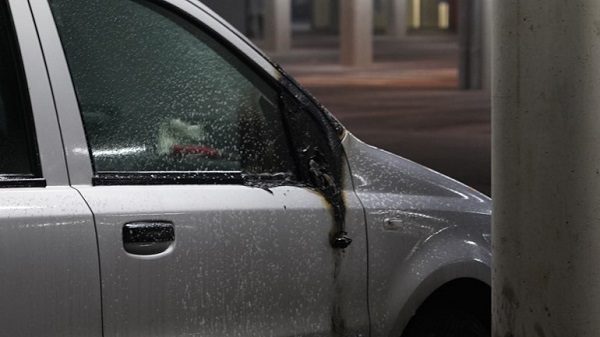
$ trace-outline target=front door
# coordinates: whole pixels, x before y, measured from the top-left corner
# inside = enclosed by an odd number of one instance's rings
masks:
[[[168,3],[140,0],[49,0],[50,6],[65,52],[77,98],[80,116],[59,107],[62,125],[73,125],[73,120],[82,120],[85,131],[85,142],[67,149],[72,180],[94,213],[99,245],[102,285],[104,332],[109,336],[356,336],[368,332],[364,214],[347,180],[347,169],[342,160],[335,160],[336,170],[325,170],[334,164],[328,152],[342,157],[340,148],[330,147],[327,126],[321,119],[303,115],[313,111],[287,93],[285,88],[212,31]],[[74,161],[88,152],[89,175],[82,178]],[[330,172],[334,177],[337,195],[326,185]],[[78,138],[68,134],[78,131],[63,126],[64,139]],[[290,119],[282,108],[294,106],[294,117]],[[52,79],[66,77],[53,74],[53,61],[48,57]],[[313,124],[305,134],[293,129]],[[308,159],[299,154],[303,151],[314,154]],[[299,149],[309,140],[315,142],[305,149]],[[347,236],[355,241],[346,248]]]

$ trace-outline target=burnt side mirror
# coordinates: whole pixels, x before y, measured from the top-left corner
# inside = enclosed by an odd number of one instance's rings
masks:
[[[330,234],[330,243],[333,248],[342,249],[348,247],[352,240],[346,236],[345,227],[345,217],[346,209],[342,189],[343,150],[336,131],[322,111],[297,88],[294,84],[290,83],[291,92],[281,92],[280,97],[280,110],[284,114],[284,118],[289,135],[293,153],[297,163],[299,176],[307,185],[319,191],[331,206],[335,225]]]

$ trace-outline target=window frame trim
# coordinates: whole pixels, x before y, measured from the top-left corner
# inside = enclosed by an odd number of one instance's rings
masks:
[[[28,161],[31,172],[27,173],[0,173],[0,188],[47,187],[47,182],[43,172],[41,153],[39,145],[38,136],[34,114],[33,103],[33,97],[31,92],[26,69],[26,60],[23,56],[23,46],[19,38],[22,33],[23,26],[22,22],[17,26],[15,18],[15,11],[19,15],[24,16],[14,8],[14,3],[9,0],[0,0],[0,10],[5,12],[7,43],[10,54],[11,66],[14,72],[15,86],[17,90],[17,100],[19,101],[20,115],[19,122],[23,123]]]
[[[29,187],[31,188],[40,187],[44,188],[47,187],[47,183],[44,178],[34,177],[29,177],[22,175],[18,175],[20,176],[14,178],[9,175],[2,175],[0,178],[0,188],[25,188]]]
[[[94,175],[92,182],[92,186],[109,186],[132,185],[209,185],[230,184],[243,185],[245,181],[242,173],[238,171],[212,172],[173,172],[155,171],[153,172],[104,172]]]

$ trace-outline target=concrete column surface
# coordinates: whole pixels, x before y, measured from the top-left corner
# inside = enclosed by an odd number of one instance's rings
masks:
[[[270,51],[277,53],[286,52],[291,50],[291,0],[266,0],[265,7],[265,48]]]
[[[340,2],[340,18],[341,16],[340,30],[341,63],[345,66],[365,67],[371,64],[373,59],[373,0],[344,0]]]
[[[482,51],[481,47],[482,39],[482,0],[461,0],[459,11],[459,24],[458,28],[459,36],[459,89],[480,89],[482,82]]]
[[[493,89],[493,167],[492,194],[494,202],[493,217],[493,337],[548,337],[561,336],[600,337],[600,195],[600,0],[565,1],[561,0],[498,0],[494,2]]]
[[[492,58],[491,54],[492,42],[492,3],[498,0],[478,0],[482,3],[480,4],[481,12],[481,28],[481,42],[480,40],[481,48],[481,88],[490,91],[491,87]]]
[[[421,0],[409,0],[409,5],[410,17],[411,28],[415,29],[419,29],[421,26]]]
[[[387,34],[394,37],[399,38],[405,37],[407,32],[408,25],[407,24],[407,17],[408,5],[407,0],[389,0],[389,12]]]
[[[460,0],[458,29],[459,33],[459,89],[491,89],[491,22],[492,18],[491,13],[491,4],[492,0]]]
[[[442,1],[438,3],[438,27],[441,29],[448,29],[449,25],[450,11],[449,3],[444,1]]]

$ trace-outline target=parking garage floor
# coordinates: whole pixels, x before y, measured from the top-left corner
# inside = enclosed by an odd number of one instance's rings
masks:
[[[366,142],[424,165],[460,181],[489,195],[491,191],[491,129],[489,92],[484,90],[470,91],[457,90],[458,72],[458,45],[456,36],[442,33],[413,34],[401,39],[377,36],[374,42],[374,64],[366,68],[347,68],[339,65],[339,54],[337,37],[333,35],[299,34],[294,36],[292,52],[271,55],[272,59],[279,63],[313,94],[345,125],[348,130]]]

